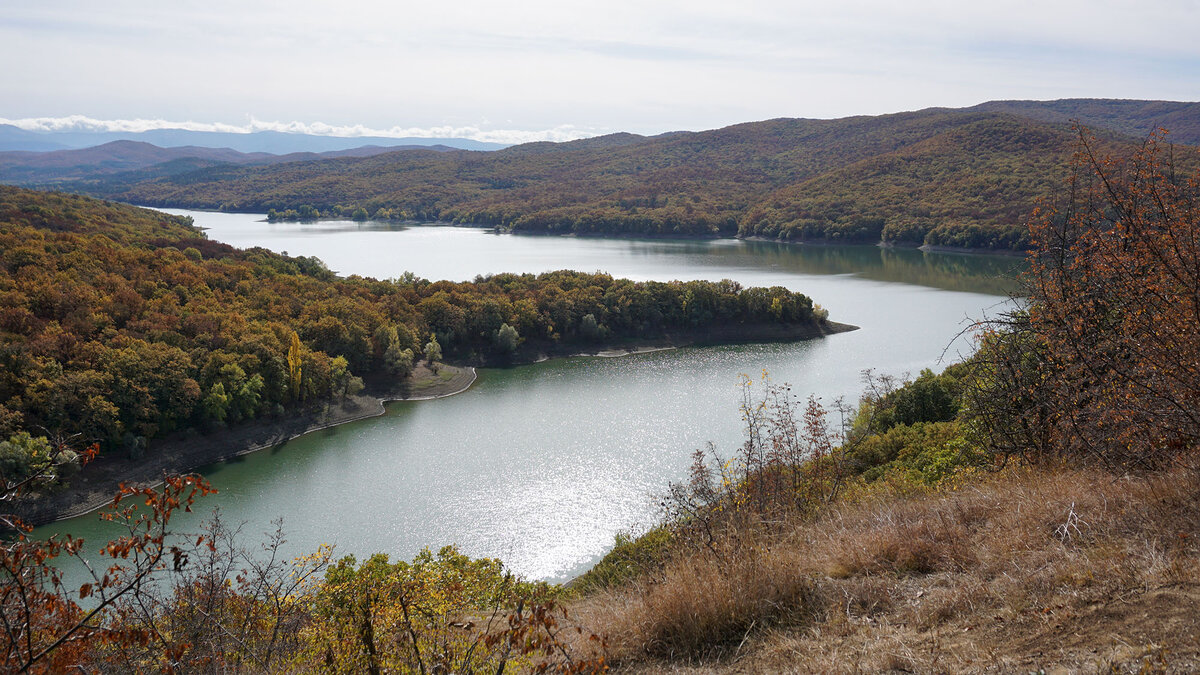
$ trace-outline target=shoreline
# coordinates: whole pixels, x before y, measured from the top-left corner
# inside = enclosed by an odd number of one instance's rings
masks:
[[[282,418],[258,419],[202,435],[198,432],[178,432],[154,443],[134,466],[126,457],[111,455],[98,458],[76,476],[67,488],[33,499],[23,499],[13,504],[13,509],[23,521],[35,527],[87,515],[109,504],[121,483],[140,488],[161,486],[164,475],[194,472],[206,466],[277,447],[304,435],[385,414],[387,403],[399,401],[429,401],[466,392],[479,379],[475,367],[442,365],[435,374],[423,363],[414,368],[414,378],[399,384],[377,377],[368,383],[368,393],[295,411]],[[826,320],[823,325],[787,326],[732,326],[725,330],[713,329],[695,335],[668,335],[658,340],[636,341],[583,352],[561,352],[537,350],[507,364],[516,365],[539,363],[553,359],[579,357],[614,358],[703,345],[776,342],[812,339],[860,329],[860,327]]]
[[[537,231],[511,231],[499,230],[496,225],[480,223],[456,222],[440,220],[430,221],[405,220],[401,221],[381,220],[356,221],[342,217],[333,218],[321,217],[310,221],[278,220],[274,224],[297,224],[323,222],[350,222],[391,224],[409,227],[434,226],[475,229],[501,235],[545,237],[564,237],[629,240],[754,241],[803,246],[873,246],[882,248],[910,249],[930,253],[942,253],[1025,257],[1029,252],[1021,250],[960,247],[890,242],[881,240],[874,242],[841,242],[822,239],[801,240],[781,239],[758,235],[742,236],[717,232],[713,233],[563,232]],[[131,205],[154,210],[171,209],[220,213],[238,213],[262,216],[263,222],[267,222],[265,213],[238,210],[226,211],[218,209],[180,206],[153,206],[131,203]],[[199,230],[207,229],[197,226]]]
[[[35,527],[87,515],[111,503],[116,491],[122,483],[135,487],[157,487],[163,483],[163,475],[195,472],[203,467],[283,445],[301,436],[386,414],[386,403],[398,401],[424,401],[453,396],[467,391],[479,377],[474,367],[441,366],[441,372],[450,376],[434,375],[422,363],[413,373],[425,375],[413,386],[377,388],[369,394],[348,397],[338,402],[296,411],[283,418],[254,420],[207,434],[180,432],[154,442],[140,461],[133,466],[122,456],[99,457],[77,475],[68,488],[34,499],[25,499],[13,504],[14,510],[23,521]]]
[[[666,335],[656,339],[632,339],[619,343],[600,346],[593,350],[566,349],[558,350],[531,345],[529,349],[517,355],[506,363],[486,363],[482,365],[500,367],[539,363],[558,358],[594,357],[603,358],[615,358],[692,347],[745,344],[761,344],[807,340],[859,330],[859,326],[826,320],[819,324],[782,325],[765,323],[753,325],[737,324],[710,327],[706,329]]]

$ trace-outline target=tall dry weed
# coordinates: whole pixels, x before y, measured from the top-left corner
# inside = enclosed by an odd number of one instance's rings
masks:
[[[804,620],[823,604],[815,598],[812,580],[802,574],[794,551],[786,550],[724,550],[724,559],[704,550],[672,560],[664,570],[660,581],[645,582],[590,599],[585,612],[602,624],[617,657],[649,656],[685,661],[732,654],[754,629]]]

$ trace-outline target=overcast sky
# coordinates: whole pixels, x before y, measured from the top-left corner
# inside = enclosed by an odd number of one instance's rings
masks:
[[[488,140],[561,139],[614,131],[654,133],[680,129],[697,130],[774,117],[836,117],[946,106],[966,106],[993,99],[1091,97],[1198,100],[1200,91],[1200,0],[1045,0],[1018,2],[825,0],[780,2],[676,0],[361,2],[351,1],[135,0],[0,0],[0,118],[28,127],[61,125],[53,119],[123,120],[126,127],[161,126],[163,121],[236,128],[293,128],[364,134],[468,136]]]

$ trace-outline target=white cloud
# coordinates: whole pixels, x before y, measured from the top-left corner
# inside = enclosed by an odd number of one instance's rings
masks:
[[[122,119],[104,120],[81,115],[12,119],[0,118],[0,123],[35,132],[105,132],[136,133],[161,129],[230,133],[249,133],[265,131],[339,137],[432,138],[464,138],[478,141],[515,144],[538,141],[562,142],[595,136],[598,132],[565,125],[543,130],[487,129],[476,126],[403,127],[373,128],[362,125],[334,125],[318,122],[251,120],[241,125],[218,122],[172,121],[161,119]]]
[[[615,129],[644,133],[703,128],[780,116],[829,117],[961,105],[1002,98],[1104,97],[1194,99],[1200,88],[1200,42],[1194,39],[1200,8],[1196,0],[999,0],[982,4],[951,0],[846,0],[832,3],[825,0],[523,0],[514,4],[480,0],[433,3],[410,0],[263,0],[253,3],[234,0],[0,2],[0,60],[20,66],[0,70],[0,114],[14,118],[79,114],[106,120],[129,118],[239,120],[247,110],[266,120],[321,119],[339,134],[356,134],[356,123],[380,132],[438,137],[450,133],[507,141],[572,138]],[[390,130],[397,121],[416,129]]]

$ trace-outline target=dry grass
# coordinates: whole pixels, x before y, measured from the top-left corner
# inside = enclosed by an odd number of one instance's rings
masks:
[[[794,573],[797,562],[793,551],[724,546],[718,555],[710,551],[682,557],[669,565],[660,578],[642,581],[624,589],[593,598],[588,604],[590,618],[601,619],[611,643],[619,644],[618,653],[649,655],[675,661],[721,657],[736,652],[754,628],[803,620],[817,604],[812,596],[813,581]]]
[[[745,530],[723,540],[715,553],[701,549],[673,560],[660,577],[578,602],[574,614],[596,632],[607,634],[616,663],[627,669],[753,672],[1004,672],[1059,668],[1064,672],[1186,672],[1200,667],[1200,477],[1192,470],[1121,480],[1100,472],[1012,470],[954,490],[914,496],[877,491],[829,509],[817,519],[764,530]]]

